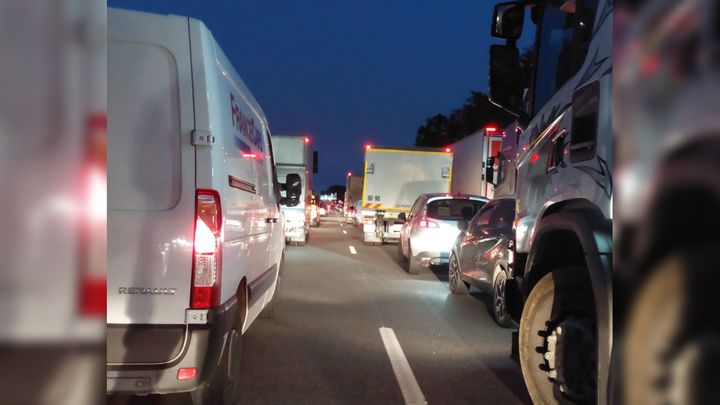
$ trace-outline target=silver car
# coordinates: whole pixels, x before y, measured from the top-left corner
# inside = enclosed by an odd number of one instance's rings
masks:
[[[401,213],[398,219],[405,220],[400,233],[398,248],[401,259],[408,261],[408,274],[418,274],[421,268],[431,265],[447,264],[453,244],[459,234],[458,223],[462,221],[469,221],[489,200],[480,196],[466,195],[453,195],[445,193],[423,194],[419,196],[408,214]]]

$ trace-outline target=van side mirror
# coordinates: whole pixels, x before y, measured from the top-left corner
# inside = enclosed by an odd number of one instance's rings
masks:
[[[293,207],[299,204],[302,193],[302,182],[301,177],[295,173],[291,173],[286,176],[286,181],[283,185],[283,189],[286,191],[286,196],[281,198],[280,204],[289,207]]]
[[[407,220],[407,216],[405,212],[402,212],[398,214],[398,220],[405,221]]]
[[[491,45],[490,50],[489,93],[489,97],[492,102],[517,117],[524,115],[522,108],[523,94],[523,85],[519,79],[521,76],[521,71],[519,59],[519,51],[517,47],[513,45]]]
[[[497,184],[494,177],[495,172],[494,169],[494,163],[495,157],[488,157],[486,162],[485,169],[485,178],[487,182],[491,184],[496,186]]]
[[[316,174],[318,173],[318,160],[319,156],[318,151],[313,151],[312,158],[313,158],[312,167],[313,173]]]
[[[524,13],[525,9],[522,2],[509,2],[497,4],[494,9],[491,35],[498,38],[514,40],[519,39],[522,33],[524,18]]]

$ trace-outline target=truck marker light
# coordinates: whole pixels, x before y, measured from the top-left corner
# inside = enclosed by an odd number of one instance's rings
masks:
[[[311,143],[310,142],[310,138],[306,136],[305,138],[304,136],[304,142],[307,144]]]
[[[451,153],[452,151],[453,150],[449,147],[447,147],[446,149],[445,147],[445,152],[447,153]]]
[[[180,380],[191,380],[195,378],[197,374],[197,369],[195,368],[180,368],[179,370],[178,368],[177,379]]]
[[[492,126],[488,126],[487,128],[486,126],[486,132],[495,132],[497,131],[497,127]]]
[[[352,173],[351,175],[351,172],[348,172],[347,175],[347,177],[351,177]]]
[[[538,159],[539,157],[539,153],[537,152],[531,156],[529,160],[531,164],[535,163]]]
[[[374,146],[370,144],[366,144],[365,147],[366,150],[371,150],[373,147]]]

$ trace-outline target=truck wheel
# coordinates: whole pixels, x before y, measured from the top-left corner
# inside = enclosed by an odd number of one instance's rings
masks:
[[[492,304],[494,318],[497,324],[504,328],[508,328],[512,322],[511,317],[507,310],[507,307],[505,290],[507,279],[507,275],[505,271],[502,267],[498,266],[496,270],[497,274],[493,283]]]
[[[522,372],[529,394],[534,404],[586,403],[595,403],[597,371],[597,334],[592,290],[586,276],[586,269],[574,267],[558,269],[545,275],[535,286],[530,293],[524,306],[519,329],[519,354]]]
[[[458,295],[465,295],[469,293],[468,286],[462,279],[461,271],[457,257],[454,253],[452,253],[449,261],[448,270],[448,274],[449,286],[452,293]]]
[[[412,275],[416,275],[419,274],[422,266],[420,260],[416,258],[414,254],[413,253],[411,248],[409,248],[409,254],[408,273]]]

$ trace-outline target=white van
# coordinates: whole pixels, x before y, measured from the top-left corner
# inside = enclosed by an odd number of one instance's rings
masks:
[[[277,183],[270,134],[263,112],[203,23],[193,19],[111,9],[108,13],[108,233],[107,342],[107,392],[138,394],[191,392],[195,403],[235,403],[241,336],[266,306],[271,305],[282,271],[284,250],[283,219],[280,203],[291,205],[298,202],[301,184],[298,176],[289,175],[284,186]],[[287,198],[281,197],[281,189],[286,190]]]

